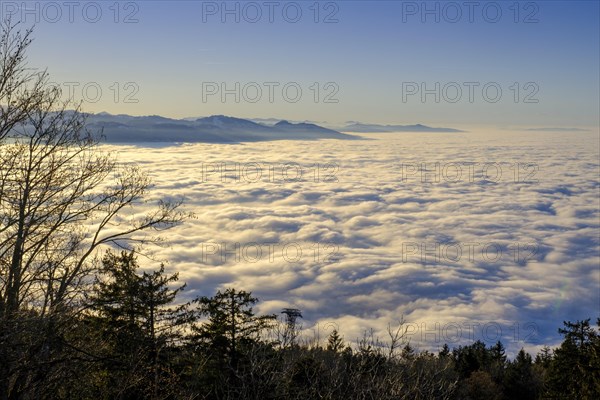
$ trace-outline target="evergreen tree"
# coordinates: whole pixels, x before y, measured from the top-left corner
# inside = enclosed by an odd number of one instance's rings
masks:
[[[486,370],[490,363],[490,355],[487,350],[484,342],[479,340],[472,344],[467,346],[460,346],[456,349],[453,350],[453,357],[455,361],[455,367],[461,379],[466,379],[474,372],[480,370]]]
[[[445,343],[440,351],[439,350],[438,357],[440,358],[444,358],[444,359],[450,356],[450,350],[448,344]]]
[[[259,300],[253,297],[250,292],[236,290],[230,287],[223,292],[218,291],[213,298],[200,297],[193,301],[197,304],[197,311],[198,317],[207,317],[207,320],[195,328],[197,339],[207,343],[212,351],[235,367],[240,354],[244,347],[257,341],[261,332],[268,327],[272,326],[275,320],[275,315],[258,316],[254,314],[253,307]]]
[[[328,338],[327,350],[336,353],[341,352],[344,348],[344,344],[343,340],[336,329],[334,329]]]
[[[540,382],[534,370],[532,358],[530,354],[521,349],[514,360],[508,364],[505,378],[504,388],[505,399],[526,400],[534,400],[538,397],[540,390]]]
[[[489,349],[489,364],[487,367],[487,369],[490,374],[492,378],[497,384],[501,385],[504,379],[504,376],[507,358],[504,346],[500,341],[497,341],[495,345],[491,346]]]
[[[535,361],[535,365],[537,365],[545,369],[549,368],[549,366],[552,360],[553,354],[552,356],[552,351],[549,346],[544,346],[541,350],[536,356]]]
[[[564,336],[564,340],[559,348],[555,349],[553,358],[549,365],[548,378],[548,395],[552,396],[582,399],[597,399],[600,395],[600,367],[597,356],[600,351],[600,342],[598,333],[590,324],[590,319],[574,322],[564,322],[564,328],[559,328],[559,333]]]
[[[259,301],[248,292],[230,288],[223,291],[218,291],[214,297],[198,297],[193,301],[197,306],[195,312],[198,322],[193,326],[194,335],[190,338],[195,358],[204,359],[204,363],[192,379],[211,393],[211,398],[242,398],[241,394],[248,385],[253,386],[252,377],[245,379],[245,371],[253,369],[248,356],[261,345],[260,336],[263,330],[273,325],[276,319],[275,315],[256,316],[252,307]]]
[[[497,341],[495,345],[490,348],[491,360],[497,362],[501,364],[505,363],[507,358],[505,354],[505,348],[503,344],[499,341]]]
[[[167,366],[160,353],[180,337],[178,330],[188,319],[185,305],[169,307],[185,285],[173,290],[168,286],[178,280],[177,274],[166,277],[163,264],[158,271],[137,273],[139,266],[133,252],[123,252],[119,255],[108,252],[102,260],[102,274],[97,281],[94,293],[90,297],[90,305],[94,313],[91,318],[106,346],[102,349],[109,378],[104,389],[108,391],[115,390],[110,397],[123,398],[143,395],[147,398],[156,398],[172,389],[165,385],[165,381],[173,381]]]

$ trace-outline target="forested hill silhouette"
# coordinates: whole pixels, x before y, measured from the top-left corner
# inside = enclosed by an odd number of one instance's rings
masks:
[[[157,116],[143,116],[113,115],[105,113],[87,115],[87,127],[92,131],[102,131],[105,141],[111,143],[168,142],[209,143],[232,143],[282,140],[359,139],[359,137],[343,133],[314,124],[306,123],[292,123],[285,121],[281,121],[273,125],[259,123],[244,119],[220,115],[216,115],[192,120],[186,119],[174,119]]]

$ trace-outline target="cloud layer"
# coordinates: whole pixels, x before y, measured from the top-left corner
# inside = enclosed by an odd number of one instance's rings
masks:
[[[282,307],[298,307],[304,315],[303,326],[324,336],[336,325],[350,342],[371,328],[384,340],[387,325],[406,321],[413,346],[436,350],[446,342],[456,344],[481,339],[490,343],[501,338],[512,353],[522,347],[534,351],[543,344],[556,344],[559,340],[556,330],[564,321],[598,316],[600,275],[598,134],[523,133],[479,134],[372,134],[367,141],[271,142],[234,145],[200,144],[163,147],[106,146],[123,161],[141,164],[151,175],[155,184],[153,198],[178,197],[198,216],[166,234],[170,246],[157,252],[188,286],[184,296],[212,295],[216,289],[230,286],[251,291],[260,298],[259,312],[279,314]]]

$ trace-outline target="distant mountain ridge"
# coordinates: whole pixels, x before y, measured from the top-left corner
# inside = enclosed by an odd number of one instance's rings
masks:
[[[112,143],[163,142],[216,143],[233,143],[280,140],[302,140],[341,139],[345,140],[360,139],[359,137],[343,133],[311,123],[291,123],[287,121],[280,121],[274,124],[264,124],[245,119],[221,115],[216,115],[195,119],[172,119],[156,115],[146,116],[115,115],[104,113],[88,114],[86,126],[93,131],[101,131],[106,141]]]
[[[361,133],[395,132],[446,132],[450,133],[457,132],[466,132],[461,130],[450,128],[443,128],[431,127],[420,124],[410,125],[389,125],[369,124],[356,122],[339,129],[344,132]]]

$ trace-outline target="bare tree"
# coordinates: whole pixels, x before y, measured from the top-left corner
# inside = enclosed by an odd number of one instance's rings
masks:
[[[10,20],[0,21],[0,125],[0,140],[6,137],[11,130],[26,119],[27,112],[38,106],[42,98],[43,93],[42,89],[47,80],[47,73],[27,67],[25,52],[31,41],[32,30],[30,29],[22,33],[17,30],[17,24],[12,24]]]
[[[47,341],[49,336],[60,338],[61,320],[79,304],[85,289],[91,282],[97,267],[96,256],[102,246],[130,248],[161,242],[157,232],[181,223],[186,216],[179,209],[179,202],[160,202],[152,206],[144,200],[151,183],[147,175],[134,165],[123,166],[100,148],[96,137],[85,128],[85,115],[78,106],[63,101],[60,89],[49,85],[46,72],[36,72],[26,66],[25,51],[31,42],[29,30],[22,34],[9,21],[1,26],[0,45],[0,336],[0,392],[8,399],[11,393],[33,387],[34,379],[44,379],[36,376],[32,362],[45,368],[57,362],[51,357]],[[34,343],[18,343],[14,329],[23,329],[24,319],[33,322],[28,326],[38,330]],[[46,331],[40,328],[41,321],[46,322]]]

